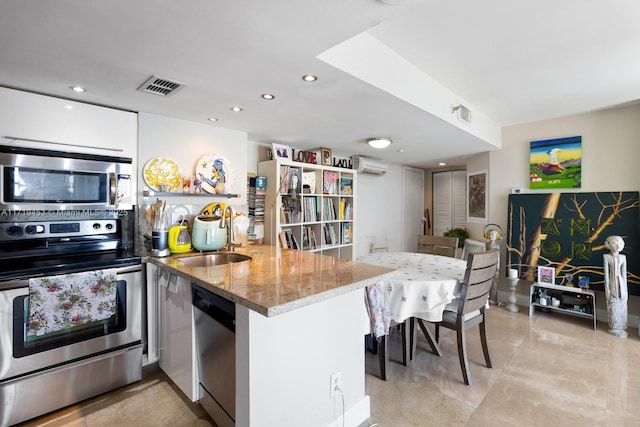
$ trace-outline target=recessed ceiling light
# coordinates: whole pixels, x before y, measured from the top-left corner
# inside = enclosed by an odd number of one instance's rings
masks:
[[[208,121],[214,122],[217,122],[219,119],[215,117],[210,117],[209,116]]]
[[[367,143],[372,147],[378,149],[383,149],[387,147],[392,143],[391,139],[387,138],[372,138],[367,141]]]
[[[397,152],[403,153],[404,151],[405,153],[405,149],[398,149]]]
[[[82,87],[78,86],[70,86],[70,89],[77,93],[82,93],[86,92],[86,89]]]
[[[439,161],[438,166],[445,166],[448,164],[445,162],[440,162]]]
[[[244,110],[240,107],[238,106],[235,106],[231,107],[231,109],[233,112],[240,112]]]
[[[263,94],[262,93],[261,97],[266,100],[274,100],[275,98],[276,97],[272,94],[267,93]]]
[[[307,82],[314,82],[319,78],[316,76],[311,74],[307,74],[302,76],[302,79]]]

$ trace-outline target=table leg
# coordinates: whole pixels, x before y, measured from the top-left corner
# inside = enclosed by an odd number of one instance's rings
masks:
[[[419,319],[417,319],[419,325],[426,338],[428,343],[431,348],[432,352],[438,356],[442,356],[442,353],[437,342],[435,340],[433,335],[429,329],[425,325],[423,320]]]

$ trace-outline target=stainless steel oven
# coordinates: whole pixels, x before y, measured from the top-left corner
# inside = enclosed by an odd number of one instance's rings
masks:
[[[132,181],[132,159],[128,158],[61,152],[51,150],[33,149],[11,146],[0,145],[0,209],[15,211],[41,210],[107,210],[132,209],[133,188]]]
[[[12,425],[138,380],[142,374],[142,300],[143,278],[140,258],[132,254],[133,210],[126,217],[110,217],[106,214],[96,219],[87,216],[58,219],[60,212],[52,211],[44,214],[40,221],[32,212],[26,222],[14,214],[10,221],[0,221],[0,426]],[[75,304],[101,315],[95,318],[71,311],[71,306]],[[35,320],[39,314],[35,307],[45,307],[44,326]],[[51,306],[42,305],[46,295]]]

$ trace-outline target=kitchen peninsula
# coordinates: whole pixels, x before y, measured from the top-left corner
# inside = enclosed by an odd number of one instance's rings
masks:
[[[346,425],[358,426],[370,416],[369,399],[365,394],[364,335],[369,332],[369,321],[364,302],[364,288],[394,270],[296,250],[285,250],[270,246],[251,246],[236,249],[237,253],[251,256],[253,260],[217,266],[193,267],[174,256],[165,258],[150,258],[149,262],[164,270],[179,276],[235,303],[236,309],[236,426],[318,426],[337,425],[343,411],[341,395],[330,396],[330,376],[339,371],[341,375],[341,389],[344,395]]]

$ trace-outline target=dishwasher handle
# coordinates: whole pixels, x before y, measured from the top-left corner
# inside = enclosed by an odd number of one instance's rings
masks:
[[[215,320],[227,329],[235,333],[235,303],[217,295],[197,285],[192,284],[192,300],[193,306],[201,311],[208,316]]]

